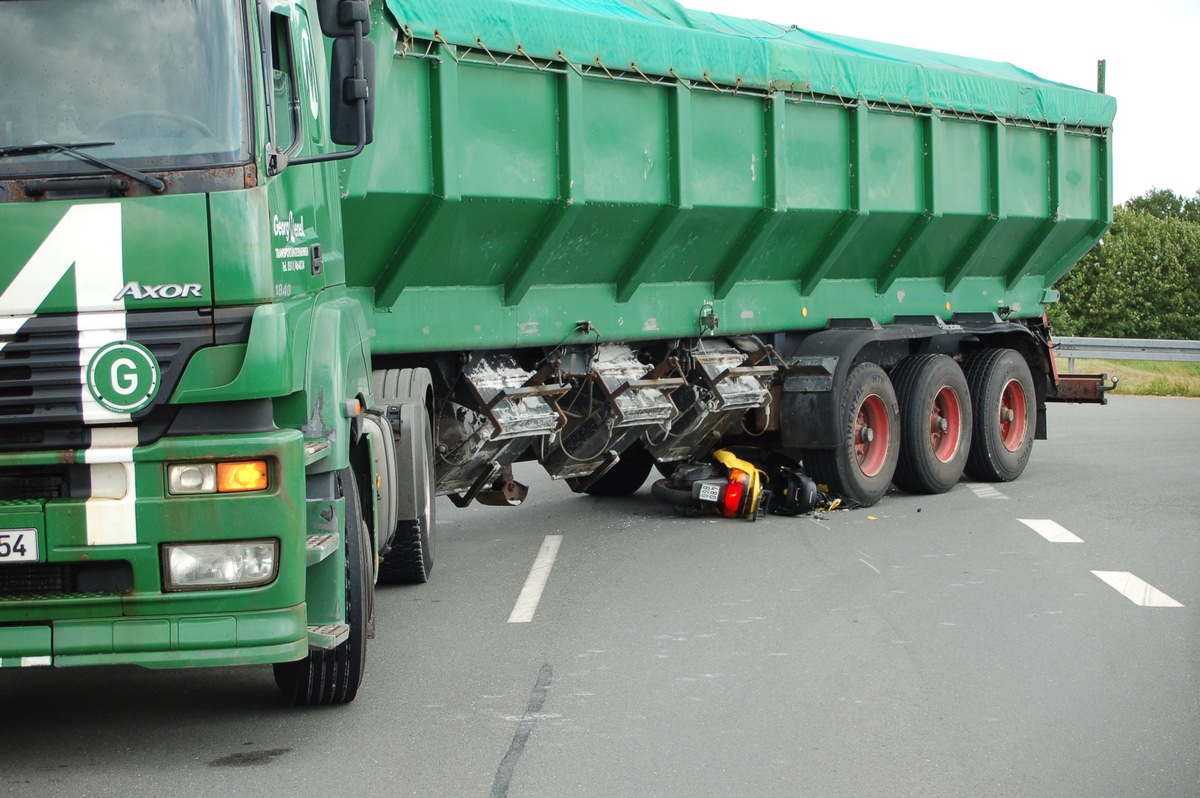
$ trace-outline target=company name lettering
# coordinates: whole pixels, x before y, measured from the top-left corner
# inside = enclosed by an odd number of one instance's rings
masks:
[[[282,219],[277,215],[273,217],[273,231],[276,236],[281,236],[286,238],[288,242],[293,243],[304,238],[304,220],[302,215],[297,223],[295,220],[293,213],[289,211],[287,219]]]

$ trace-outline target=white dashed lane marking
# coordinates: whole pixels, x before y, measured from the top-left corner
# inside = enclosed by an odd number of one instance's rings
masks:
[[[1009,497],[989,484],[979,483],[965,483],[970,490],[978,497],[982,499],[994,499],[1007,500]]]
[[[1169,607],[1180,608],[1184,605],[1129,572],[1121,571],[1101,571],[1093,570],[1092,573],[1105,582],[1138,606],[1147,607]]]
[[[1161,607],[1180,608],[1184,605],[1128,571],[1110,571],[1092,570],[1093,574],[1135,604],[1142,607]],[[1051,543],[1084,543],[1082,539],[1051,519],[1016,519],[1021,523],[1027,526]]]
[[[527,623],[532,620],[547,582],[552,567],[556,558],[562,539],[561,535],[546,536],[508,620],[509,623]]]
[[[1053,520],[1047,519],[1016,519],[1032,529],[1048,541],[1056,543],[1080,543],[1084,541]]]

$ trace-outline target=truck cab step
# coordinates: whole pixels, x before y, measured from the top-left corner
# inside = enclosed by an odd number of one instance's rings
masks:
[[[325,534],[311,535],[307,536],[306,549],[306,566],[312,566],[322,561],[332,554],[340,546],[341,536],[337,533],[323,533]]]
[[[348,638],[350,631],[350,625],[343,623],[307,627],[309,648],[317,650],[332,650]]]

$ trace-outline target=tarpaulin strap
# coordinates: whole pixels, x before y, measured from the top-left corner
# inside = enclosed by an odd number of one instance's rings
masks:
[[[595,56],[595,63],[607,74],[609,78],[615,80],[616,78],[602,62],[599,56]]]
[[[544,68],[535,61],[523,48],[521,44],[517,44],[517,52],[528,60],[530,64],[534,66],[537,71],[543,71]]]
[[[477,37],[476,39],[476,43],[488,56],[497,66],[501,65],[500,63],[492,53],[488,47],[484,44],[481,38]]]
[[[434,38],[442,44],[455,62],[458,63],[460,60],[455,51],[455,48],[444,39],[436,29],[434,32]]]

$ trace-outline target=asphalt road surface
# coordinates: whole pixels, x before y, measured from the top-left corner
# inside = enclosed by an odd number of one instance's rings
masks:
[[[1200,796],[1200,501],[1200,401],[1115,397],[1107,407],[1052,406],[1049,441],[1038,442],[1023,478],[1003,485],[960,484],[944,496],[890,495],[872,509],[751,522],[678,517],[643,491],[619,501],[579,496],[530,469],[531,497],[521,509],[439,507],[437,562],[429,585],[380,589],[365,685],[350,706],[296,711],[279,704],[269,667],[160,672],[126,668],[0,672],[0,796],[194,795],[487,796]]]

